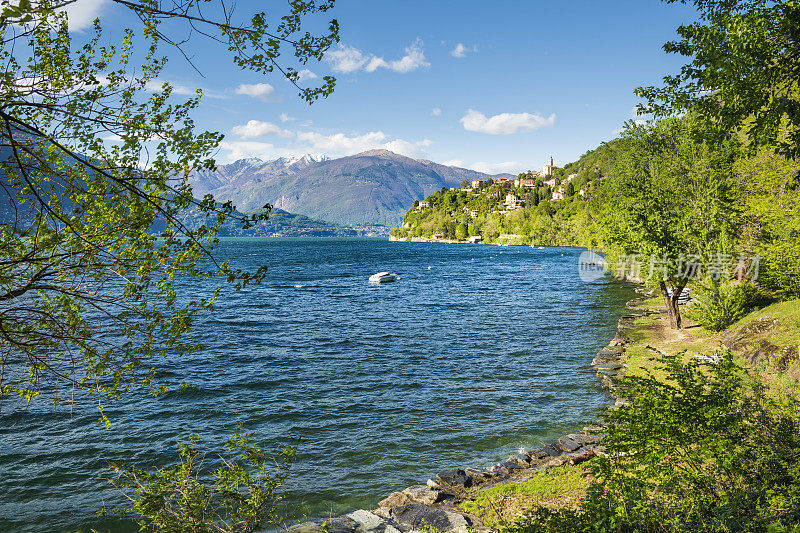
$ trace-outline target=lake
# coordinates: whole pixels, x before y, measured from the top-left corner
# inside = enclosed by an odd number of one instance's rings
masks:
[[[268,447],[283,442],[298,445],[298,457],[286,486],[291,518],[337,514],[360,508],[372,508],[389,493],[426,480],[444,468],[492,465],[520,448],[530,448],[592,422],[608,402],[589,366],[594,354],[612,338],[626,301],[635,296],[631,285],[607,277],[591,283],[580,281],[577,269],[579,249],[391,242],[379,239],[233,239],[223,241],[216,254],[242,269],[269,265],[266,281],[241,292],[224,293],[213,315],[202,316],[191,338],[205,345],[205,350],[180,360],[163,361],[161,379],[168,383],[189,382],[189,390],[155,399],[137,393],[108,410],[112,429],[102,427],[90,400],[52,407],[45,400],[28,405],[9,399],[0,404],[0,477],[0,530],[33,531],[89,528],[130,529],[94,516],[101,505],[113,507],[121,501],[106,481],[108,460],[125,459],[140,466],[163,466],[176,462],[175,442],[196,433],[216,447],[242,423],[253,441]],[[378,285],[367,283],[370,274],[386,270],[399,273],[399,281]],[[207,292],[204,282],[194,282],[184,290]]]

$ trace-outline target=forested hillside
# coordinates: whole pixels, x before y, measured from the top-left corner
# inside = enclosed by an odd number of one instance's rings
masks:
[[[392,229],[391,235],[396,239],[429,238],[439,237],[450,240],[464,240],[472,236],[480,236],[485,243],[506,243],[543,245],[589,245],[592,240],[592,217],[589,207],[608,165],[614,146],[621,141],[612,141],[586,153],[577,161],[555,170],[548,176],[536,176],[532,174],[520,174],[516,180],[487,180],[475,185],[464,181],[461,188],[442,189],[428,196],[426,205],[416,201],[405,215],[401,227]]]

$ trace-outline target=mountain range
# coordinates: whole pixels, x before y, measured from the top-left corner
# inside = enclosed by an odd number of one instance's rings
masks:
[[[417,160],[385,150],[371,150],[351,156],[333,159],[324,156],[308,154],[298,158],[280,158],[269,161],[250,158],[219,166],[215,172],[194,173],[189,179],[197,197],[210,193],[219,201],[232,201],[239,211],[250,212],[269,204],[286,211],[297,213],[337,224],[399,226],[403,216],[415,200],[421,200],[442,187],[458,187],[463,180],[486,179],[509,175],[490,175],[467,169],[444,165],[425,160]]]

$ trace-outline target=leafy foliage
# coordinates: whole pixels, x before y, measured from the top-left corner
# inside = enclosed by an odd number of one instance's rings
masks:
[[[678,119],[665,119],[652,124],[638,125],[630,123],[621,140],[615,147],[609,172],[597,194],[598,202],[597,224],[598,238],[612,264],[621,262],[624,257],[639,257],[631,263],[642,269],[627,274],[659,286],[665,299],[673,327],[680,328],[681,322],[677,299],[688,278],[682,266],[692,262],[706,264],[721,254],[729,254],[735,249],[739,220],[734,164],[738,151],[737,143],[731,138],[720,141],[709,135],[702,124],[691,115]],[[667,285],[672,289],[670,297]]]
[[[621,384],[629,403],[606,414],[606,455],[591,463],[592,477],[586,502],[576,509],[552,509],[539,506],[506,529],[510,532],[574,531],[579,532],[624,531],[672,532],[687,531],[795,531],[800,518],[800,403],[796,397],[779,404],[767,397],[761,385],[734,362],[732,354],[726,353],[717,365],[683,361],[685,354],[658,357],[667,379],[661,380],[651,376],[622,378]]]
[[[698,8],[699,20],[691,24],[680,26],[677,30],[680,40],[666,43],[663,47],[667,53],[679,54],[690,59],[678,74],[665,77],[663,87],[638,88],[636,93],[648,101],[645,111],[653,111],[662,116],[681,114],[687,111],[698,113],[708,125],[724,137],[736,130],[742,130],[754,147],[776,148],[783,155],[793,159],[800,156],[800,98],[797,71],[800,60],[800,43],[798,31],[800,24],[800,4],[795,0],[690,0]],[[665,0],[670,3],[680,0]]]
[[[790,298],[800,296],[800,189],[793,186],[795,176],[800,172],[800,162],[789,160],[769,150],[765,149],[737,161],[736,168],[741,188],[744,192],[743,211],[745,222],[743,234],[741,239],[743,248],[753,254],[759,254],[761,258],[759,285],[779,295]]]
[[[278,448],[271,459],[262,449],[249,443],[247,434],[237,434],[227,440],[226,449],[230,453],[210,458],[207,453],[201,451],[199,437],[194,436],[189,444],[178,443],[180,465],[152,472],[117,463],[113,465],[118,475],[112,482],[129,499],[141,530],[174,533],[248,532],[279,523],[275,507],[281,499],[278,489],[282,486],[295,456],[295,449],[287,447]],[[111,511],[119,516],[129,516],[130,509]],[[275,466],[274,474],[267,471],[270,458]]]
[[[338,23],[331,21],[326,34],[316,36],[302,30],[303,17],[328,10],[333,2],[291,0],[274,29],[268,29],[266,13],[255,13],[247,23],[235,23],[232,9],[195,0],[177,3],[155,0],[114,0],[116,4],[135,13],[143,25],[139,32],[127,28],[115,42],[108,42],[98,18],[87,37],[71,35],[62,2],[44,0],[40,2],[2,3],[0,98],[0,386],[0,395],[17,394],[30,400],[46,389],[58,403],[60,387],[79,388],[97,396],[101,407],[132,386],[149,386],[154,394],[163,389],[153,386],[156,357],[184,354],[199,347],[183,341],[196,313],[212,309],[220,290],[190,298],[180,297],[174,283],[187,277],[215,278],[239,288],[263,278],[265,269],[245,273],[213,259],[216,235],[225,218],[233,218],[246,228],[267,215],[237,216],[231,204],[219,205],[209,196],[200,202],[193,198],[187,179],[192,171],[215,169],[212,153],[222,138],[217,132],[196,132],[191,116],[201,101],[202,91],[176,104],[172,87],[158,78],[168,60],[159,52],[164,45],[181,54],[197,35],[225,45],[236,66],[264,74],[277,70],[296,85],[298,78],[295,68],[277,62],[284,51],[300,64],[319,58],[338,37]],[[335,80],[325,77],[321,86],[300,90],[300,96],[310,102],[331,92]],[[190,207],[204,214],[204,223],[190,229],[179,215]]]
[[[700,323],[703,327],[712,331],[720,331],[728,327],[746,314],[749,305],[755,296],[755,288],[749,283],[736,284],[732,283],[722,283],[709,281],[704,284],[695,285],[695,300],[685,313],[690,318]]]

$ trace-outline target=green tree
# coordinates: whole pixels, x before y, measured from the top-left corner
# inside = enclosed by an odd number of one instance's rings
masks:
[[[565,193],[567,197],[573,197],[575,194],[575,189],[573,184],[571,180],[567,185],[566,187],[566,191]]]
[[[456,240],[463,240],[467,237],[468,233],[468,228],[465,223],[461,223],[456,226],[454,235]]]
[[[332,1],[288,1],[282,17],[257,13],[241,24],[235,21],[231,7],[193,0],[177,3],[160,0],[112,0],[118,7],[130,10],[141,21],[141,30],[128,29],[109,43],[99,18],[82,44],[70,34],[63,1],[41,1],[1,2],[0,33],[3,66],[0,78],[0,125],[3,222],[0,237],[0,395],[18,394],[30,399],[47,387],[59,401],[59,387],[79,388],[110,402],[131,386],[147,386],[157,393],[153,380],[157,357],[179,355],[198,348],[183,340],[196,313],[212,309],[220,289],[187,300],[179,295],[174,284],[185,277],[218,278],[240,288],[263,277],[265,270],[243,272],[213,258],[217,230],[234,208],[229,204],[220,206],[209,196],[195,201],[187,180],[191,172],[216,168],[211,156],[223,136],[212,132],[197,132],[191,117],[203,94],[200,90],[185,102],[175,102],[172,86],[157,81],[167,61],[163,49],[189,57],[186,48],[203,36],[228,50],[234,66],[261,74],[279,73],[297,86],[300,97],[310,102],[333,91],[334,79],[326,76],[318,87],[299,88],[298,67],[321,56],[338,38],[338,23],[332,19],[321,36],[305,31],[305,17],[323,13],[332,7]],[[183,226],[180,214],[191,207],[207,216],[207,223],[195,231]]]
[[[699,21],[677,28],[680,39],[664,44],[665,52],[683,55],[691,60],[677,74],[666,76],[662,87],[638,88],[635,93],[648,101],[641,109],[662,116],[678,115],[691,111],[704,118],[709,129],[713,129],[724,137],[734,130],[742,130],[754,147],[777,147],[778,152],[791,159],[800,157],[800,90],[798,72],[800,65],[800,40],[796,29],[800,26],[800,4],[795,0],[690,0],[699,10]],[[680,0],[664,0],[672,3]]]
[[[738,223],[736,179],[733,166],[738,152],[736,143],[729,139],[723,142],[714,139],[702,140],[704,130],[691,116],[680,119],[666,119],[652,125],[629,124],[621,143],[616,144],[610,170],[601,187],[597,225],[599,237],[613,262],[628,262],[646,277],[646,283],[658,286],[664,298],[672,326],[681,328],[678,299],[691,274],[685,266],[692,263],[707,265],[717,257],[731,253],[735,247]]]
[[[740,185],[744,193],[743,206],[745,225],[741,240],[743,249],[750,254],[758,254],[761,258],[758,282],[762,287],[786,297],[800,297],[800,218],[800,189],[793,186],[794,179],[800,170],[800,162],[789,160],[768,149],[762,149],[757,153],[737,161],[736,168]]]

